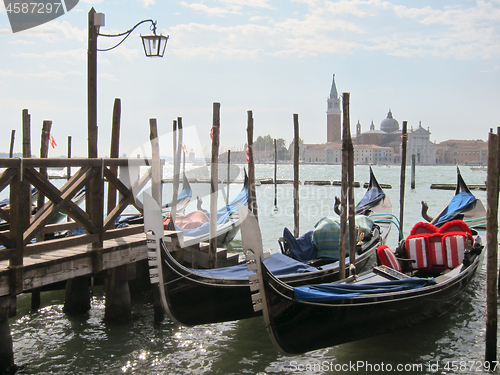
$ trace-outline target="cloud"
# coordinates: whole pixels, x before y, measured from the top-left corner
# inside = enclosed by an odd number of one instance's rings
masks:
[[[0,77],[9,78],[13,78],[34,79],[32,78],[41,79],[62,80],[70,76],[80,76],[85,74],[79,71],[60,72],[54,71],[50,71],[34,73],[19,73],[11,71],[1,70],[0,68]]]
[[[157,4],[155,0],[140,0],[140,1],[143,5],[145,8],[149,8],[149,6]]]
[[[87,49],[74,49],[76,50],[62,51],[49,51],[42,53],[25,53],[13,54],[12,57],[19,57],[40,60],[54,59],[60,61],[69,62],[73,63],[79,61],[86,61],[87,55]]]
[[[209,16],[223,17],[229,14],[236,14],[240,15],[242,13],[238,11],[241,7],[239,6],[230,5],[228,8],[220,7],[209,7],[206,5],[199,3],[188,3],[184,1],[178,3],[182,6],[198,12],[204,13]]]
[[[199,23],[179,24],[171,28],[171,52],[190,58],[198,56],[223,59],[240,59],[244,56],[258,58],[264,55],[295,57],[314,56],[324,54],[350,54],[358,50],[381,51],[391,55],[404,57],[425,56],[437,56],[446,58],[467,59],[473,58],[488,59],[500,55],[500,1],[479,0],[459,5],[443,7],[438,3],[421,8],[396,4],[381,0],[342,0],[338,1],[310,0],[295,0],[290,3],[286,12],[254,12],[257,8],[272,9],[267,0],[220,0],[209,5],[205,2],[193,3],[182,1],[180,5],[209,17],[210,24]],[[241,16],[247,16],[247,23],[241,23]]]
[[[47,42],[55,42],[63,40],[76,40],[80,42],[85,42],[88,37],[87,29],[80,29],[71,25],[69,22],[65,21],[60,22],[58,21],[51,21],[32,29],[25,30],[16,34],[20,37],[25,37],[40,38]]]

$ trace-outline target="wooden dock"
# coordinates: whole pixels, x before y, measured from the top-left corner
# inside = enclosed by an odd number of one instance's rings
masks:
[[[142,213],[142,204],[135,196],[152,178],[152,161],[147,159],[0,159],[0,192],[9,187],[10,206],[0,208],[0,217],[8,223],[7,230],[0,231],[0,304],[0,322],[16,314],[16,295],[52,284],[85,276],[108,277],[108,271],[122,268],[122,276],[127,280],[135,278],[136,263],[147,259],[146,237],[143,223],[115,229],[115,221],[130,204]],[[208,244],[196,244],[180,250],[177,258],[196,268],[208,268]],[[77,172],[60,188],[53,185],[46,174],[40,173],[41,168],[51,167],[77,168]],[[104,183],[115,188],[121,197],[107,214],[104,207]],[[238,263],[238,254],[228,254],[226,249],[217,249],[217,260],[221,267]],[[30,185],[36,187],[40,195],[46,196],[46,202],[33,213]],[[45,234],[63,232],[82,227],[86,234],[43,240]],[[85,211],[71,200],[84,186],[86,193]],[[68,218],[67,222],[51,224],[51,220],[62,211]],[[112,167],[119,169],[116,175],[112,171]],[[175,232],[164,231],[166,236]]]

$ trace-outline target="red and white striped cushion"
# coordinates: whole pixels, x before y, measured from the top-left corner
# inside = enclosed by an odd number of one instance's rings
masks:
[[[409,259],[415,260],[415,263],[412,263],[412,269],[428,269],[427,247],[428,248],[427,242],[425,237],[420,236],[418,237],[408,237],[406,241],[405,248]]]
[[[430,267],[435,270],[441,270],[445,268],[445,258],[446,256],[442,242],[442,236],[439,232],[428,236],[429,244],[429,257]]]
[[[446,256],[445,258],[446,266],[449,268],[454,268],[462,264],[466,247],[466,235],[459,233],[451,233],[444,236],[442,240],[443,248],[444,246]]]
[[[401,265],[400,264],[393,252],[391,251],[389,247],[385,245],[382,245],[377,247],[377,255],[379,259],[381,264],[388,267],[400,272],[402,271]]]

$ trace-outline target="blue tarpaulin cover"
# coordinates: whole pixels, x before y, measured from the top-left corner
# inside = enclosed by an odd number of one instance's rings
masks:
[[[376,188],[371,188],[366,192],[362,198],[358,203],[355,208],[355,215],[363,214],[368,209],[374,206],[387,195],[380,189]]]
[[[312,240],[313,231],[312,230],[297,238],[295,238],[288,228],[284,227],[283,236],[288,241],[289,249],[291,253],[293,258],[301,262],[306,262],[317,258],[317,249]]]
[[[307,302],[319,302],[348,299],[368,294],[392,293],[405,290],[416,289],[436,284],[435,278],[422,278],[412,277],[407,279],[363,284],[343,284],[335,283],[312,285],[308,286],[294,287],[295,300]]]
[[[473,208],[477,199],[472,193],[468,192],[461,192],[453,197],[448,206],[434,219],[432,223],[436,226],[440,226],[446,222],[453,220],[459,215],[464,212],[468,211]]]
[[[276,276],[280,276],[290,274],[301,273],[311,271],[317,271],[317,268],[304,264],[280,253],[273,253],[271,257],[264,260],[264,263],[269,270]],[[226,278],[234,278],[247,279],[249,274],[255,273],[255,271],[248,271],[246,263],[240,265],[216,269],[196,270],[196,272],[206,276]]]
[[[247,205],[248,203],[248,189],[243,189],[234,200],[227,205],[223,207],[217,211],[217,226],[224,224],[232,213],[238,211],[238,204]],[[176,230],[183,232],[184,236],[193,237],[197,237],[209,233],[209,229],[210,223],[206,222],[197,228],[191,229],[181,229],[176,226]],[[210,216],[208,212],[206,216]]]

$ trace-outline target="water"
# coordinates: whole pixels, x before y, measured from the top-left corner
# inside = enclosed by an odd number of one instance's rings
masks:
[[[20,367],[19,374],[189,374],[196,373],[219,374],[267,374],[372,373],[384,370],[405,374],[480,373],[479,367],[484,356],[485,270],[484,265],[466,292],[465,302],[450,314],[407,329],[374,338],[311,352],[300,356],[288,357],[278,354],[272,345],[261,318],[193,327],[177,326],[166,318],[162,324],[154,325],[151,301],[145,296],[133,301],[133,320],[125,325],[104,323],[104,299],[102,288],[94,288],[91,310],[87,314],[76,317],[67,317],[62,311],[64,300],[64,291],[42,292],[42,309],[35,313],[29,313],[30,295],[18,296],[18,315],[9,320],[14,344],[15,361]],[[408,167],[405,203],[404,233],[408,233],[413,223],[420,220],[420,201],[425,200],[429,205],[429,215],[436,215],[449,201],[455,192],[429,189],[431,183],[456,183],[456,167],[441,166],[423,167],[417,166],[416,190],[411,190],[409,185],[410,171]],[[284,225],[293,228],[292,201],[293,191],[291,185],[280,185],[278,189],[278,210],[274,211],[274,185],[257,186],[260,224],[265,248],[279,251],[276,239],[281,236]],[[331,213],[334,195],[340,196],[340,188],[333,186],[306,186],[300,187],[300,233],[307,231],[323,216]],[[393,204],[395,214],[399,217],[399,192],[400,170],[397,166],[375,166],[374,171],[379,183],[391,184],[393,188],[386,191]],[[300,180],[340,180],[341,166],[321,166],[303,165],[300,171]],[[483,184],[487,173],[474,171],[462,166],[462,175],[468,184]],[[368,166],[355,166],[355,180],[363,183],[369,180]],[[273,177],[273,165],[257,165],[256,178]],[[278,179],[293,179],[293,170],[291,165],[279,165]],[[209,184],[193,184],[193,196],[208,194]],[[387,243],[394,247],[398,236],[393,229]],[[230,191],[231,198],[238,193],[242,185],[233,185]],[[239,235],[233,245],[235,252],[242,246]],[[476,196],[486,202],[485,191],[475,191]],[[356,189],[355,196],[358,201],[366,189]],[[196,204],[191,202],[188,210]],[[458,366],[454,372],[452,365]]]

